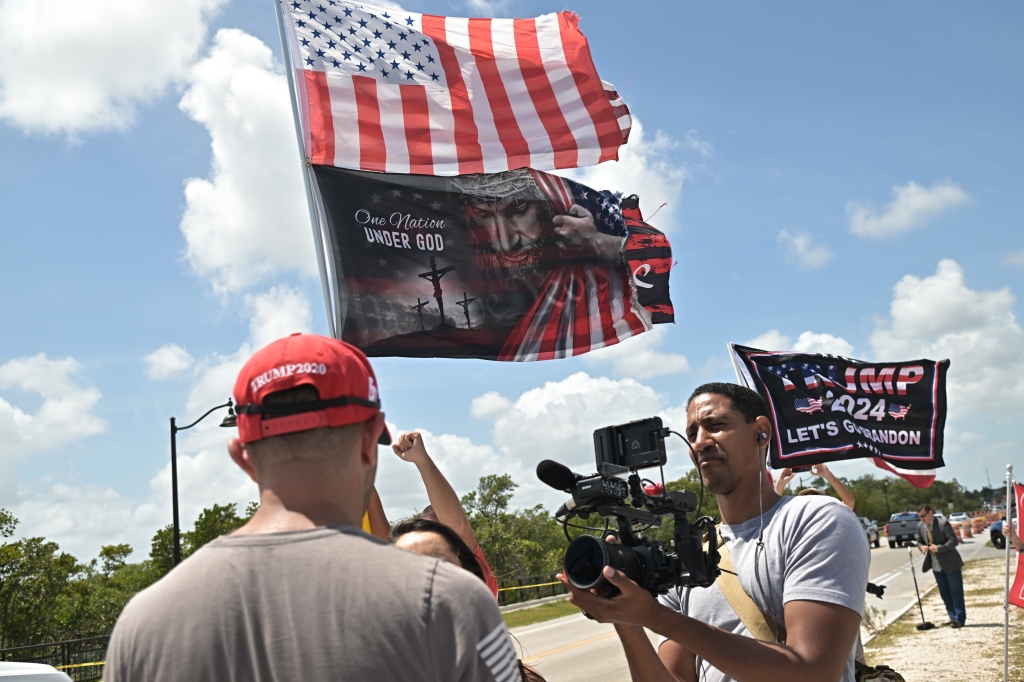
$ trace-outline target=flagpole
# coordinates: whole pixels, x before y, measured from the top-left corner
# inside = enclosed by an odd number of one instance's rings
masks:
[[[1008,682],[1008,653],[1009,617],[1010,561],[1012,544],[1008,539],[1005,543],[1006,556],[1005,563],[1005,586],[1004,609],[1004,682]],[[1013,470],[1012,465],[1006,465],[1006,480],[1005,517],[1004,524],[1012,523],[1011,514],[1011,500],[1015,499],[1012,476]],[[1020,517],[1020,509],[1018,509],[1018,520]]]
[[[286,32],[281,4],[281,0],[274,0],[282,47],[285,68],[295,128],[302,166],[302,174],[314,236],[314,240],[327,317],[328,330],[331,337],[337,338],[334,313],[323,246],[322,227],[313,195],[311,179],[310,180],[311,164],[309,158],[305,156],[305,148],[298,105],[297,90],[294,80],[295,72]]]

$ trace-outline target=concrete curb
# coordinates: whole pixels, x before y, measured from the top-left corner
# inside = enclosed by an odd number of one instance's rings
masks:
[[[917,605],[917,599],[915,598],[899,611],[890,619],[885,623],[882,629],[879,633],[873,634],[862,641],[862,645],[866,646],[879,634]],[[937,588],[937,583],[933,583],[931,586],[921,593],[920,597],[922,602],[931,592]]]
[[[561,595],[557,595],[550,597],[543,598],[499,607],[500,612],[505,613],[538,606],[549,603],[566,599],[569,597],[569,593]]]

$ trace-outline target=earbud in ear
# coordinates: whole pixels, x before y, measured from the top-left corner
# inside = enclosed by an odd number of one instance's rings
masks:
[[[758,443],[762,443],[763,441],[767,439],[767,434],[763,432],[762,432],[758,434]]]

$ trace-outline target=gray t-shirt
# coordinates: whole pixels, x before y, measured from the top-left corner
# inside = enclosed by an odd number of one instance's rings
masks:
[[[737,525],[722,525],[721,529],[740,583],[759,608],[785,627],[784,606],[789,601],[808,600],[839,604],[862,616],[870,561],[870,550],[861,524],[850,509],[833,498],[822,496],[784,497],[761,516]],[[726,631],[752,637],[716,583],[708,588],[675,588],[659,598],[662,603],[683,614]],[[733,680],[698,657],[698,679],[709,682],[729,682]],[[848,664],[841,682],[854,682],[854,651],[835,653],[848,656]],[[755,551],[762,517],[764,550],[758,553],[759,570],[755,573]]]
[[[222,537],[204,546],[160,581],[132,598],[118,620],[107,651],[106,682],[167,680],[186,682],[336,680],[387,682],[519,682],[521,677],[514,649],[494,599],[484,583],[470,573],[442,561],[398,549],[347,525],[292,532]]]

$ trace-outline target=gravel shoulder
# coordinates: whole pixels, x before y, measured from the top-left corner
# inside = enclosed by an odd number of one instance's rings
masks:
[[[972,680],[999,682],[1003,679],[1004,603],[1004,577],[1005,563],[1003,559],[980,559],[967,562],[964,569],[965,599],[968,623],[960,630],[943,625],[948,619],[938,591],[934,590],[922,600],[925,618],[936,625],[936,629],[920,632],[915,628],[922,621],[917,605],[887,627],[865,647],[865,655],[869,665],[885,664],[900,672],[908,682],[960,682]],[[1010,606],[1010,645],[1009,654],[1010,680],[1024,680],[1024,609]],[[935,579],[928,573],[921,580],[922,586]]]

